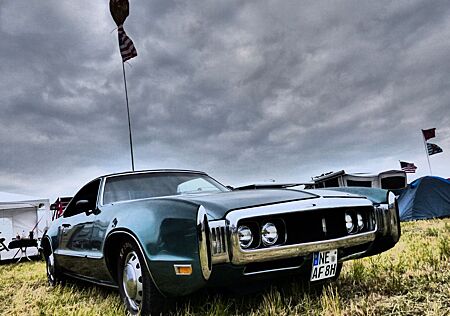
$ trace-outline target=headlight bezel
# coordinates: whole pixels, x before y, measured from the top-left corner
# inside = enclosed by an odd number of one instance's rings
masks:
[[[349,235],[350,234],[354,234],[355,232],[355,224],[353,220],[353,216],[351,215],[349,211],[348,211],[344,213],[345,223],[346,229]]]
[[[365,227],[364,220],[364,218],[362,214],[358,212],[356,215],[357,223],[356,222],[357,230],[358,232],[362,231]]]
[[[279,246],[285,244],[287,240],[287,230],[286,224],[283,219],[276,217],[275,218],[269,217],[259,217],[261,218],[250,219],[244,219],[238,222],[236,226],[237,243],[238,243],[241,250],[246,251],[260,249],[262,249]],[[253,240],[251,244],[245,248],[243,248],[239,240],[239,229],[243,226],[247,226],[251,231],[253,235]],[[271,243],[263,240],[263,227],[269,223],[270,223],[276,227],[277,235],[277,239]]]
[[[275,245],[278,240],[279,234],[278,236],[278,231],[277,226],[273,223],[269,221],[264,224],[261,229],[261,241],[263,245],[267,247]],[[269,237],[266,236],[268,235],[264,233],[266,232],[269,234],[275,234],[275,236]],[[274,238],[271,241],[270,238]]]
[[[237,230],[239,244],[242,249],[248,249],[253,244],[255,237],[254,239],[254,234],[252,230],[249,226],[244,224],[245,225],[240,225]],[[244,231],[249,232],[250,240],[245,244],[242,243],[241,239],[241,235],[242,231]]]

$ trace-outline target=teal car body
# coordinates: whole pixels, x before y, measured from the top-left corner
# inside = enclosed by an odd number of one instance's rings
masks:
[[[156,311],[142,303],[148,298],[149,286],[140,284],[142,277],[148,274],[152,289],[163,298],[190,294],[205,286],[232,286],[238,283],[259,278],[271,279],[280,275],[310,272],[313,253],[336,248],[339,263],[351,259],[372,255],[393,247],[400,237],[397,203],[384,191],[385,201],[376,205],[363,196],[331,191],[324,192],[292,189],[230,190],[202,172],[178,170],[154,170],[102,176],[88,183],[75,195],[60,218],[56,219],[46,233],[41,243],[47,263],[47,273],[50,283],[66,277],[78,278],[111,287],[118,287],[130,312],[144,314]],[[346,231],[346,216],[352,217],[361,214],[364,228]],[[124,257],[128,253],[137,254],[139,265],[132,255]],[[132,244],[133,251],[127,250],[127,244]],[[248,231],[253,240],[248,244]],[[249,229],[243,233],[243,226]]]

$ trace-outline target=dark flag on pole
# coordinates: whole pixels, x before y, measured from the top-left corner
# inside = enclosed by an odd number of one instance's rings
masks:
[[[129,13],[129,4],[128,0],[110,0],[110,10],[112,17],[118,27],[124,24],[126,18],[128,17]]]
[[[123,27],[125,21],[129,14],[129,4],[128,0],[110,0],[110,11],[113,19],[118,27],[118,36],[120,52],[122,57],[123,62],[137,56],[137,51],[131,39],[127,35]]]
[[[415,172],[417,168],[414,164],[415,163],[404,162],[406,161],[400,161],[401,169],[407,173],[415,173]]]
[[[436,128],[433,128],[424,130],[422,129],[423,136],[425,140],[425,141],[435,137],[435,132]]]
[[[426,142],[428,143],[427,144],[428,155],[432,155],[443,152],[442,148],[435,144]]]

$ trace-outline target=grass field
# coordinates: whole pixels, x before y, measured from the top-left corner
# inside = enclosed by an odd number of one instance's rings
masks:
[[[396,247],[387,252],[377,256],[345,263],[339,280],[322,288],[305,288],[297,282],[292,282],[252,296],[241,297],[227,295],[202,293],[179,300],[171,313],[178,315],[364,315],[450,315],[450,219],[402,223],[402,237]],[[118,293],[114,291],[78,282],[70,282],[63,286],[49,288],[46,283],[44,262],[28,262],[20,264],[0,264],[0,315],[115,315],[124,313]]]

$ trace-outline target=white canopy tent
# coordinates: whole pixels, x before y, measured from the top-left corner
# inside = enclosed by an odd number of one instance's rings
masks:
[[[29,238],[31,230],[33,233],[33,238],[40,240],[43,234],[50,224],[52,213],[49,208],[49,199],[37,198],[24,195],[0,192],[0,237],[5,239],[4,243],[7,247],[9,243],[18,235],[22,238]],[[12,259],[18,249],[10,249],[9,251],[3,250],[0,253],[0,260]],[[28,255],[35,255],[39,253],[35,247],[26,250]]]

